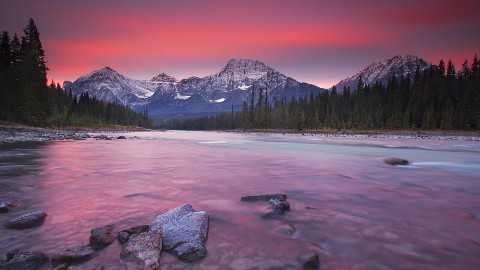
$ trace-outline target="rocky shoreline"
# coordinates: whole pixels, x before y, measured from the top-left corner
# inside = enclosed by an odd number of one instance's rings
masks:
[[[303,131],[289,130],[232,130],[227,133],[241,134],[264,135],[277,135],[300,136],[310,136],[330,138],[363,138],[386,139],[418,139],[437,140],[468,141],[480,141],[480,132],[441,131],[406,131],[398,130],[394,131],[374,130],[307,130]]]

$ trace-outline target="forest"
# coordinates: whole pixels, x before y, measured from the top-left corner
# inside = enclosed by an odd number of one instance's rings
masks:
[[[47,76],[48,67],[46,66],[45,55],[40,38],[40,34],[33,19],[30,19],[24,31],[24,35],[20,38],[15,34],[12,39],[7,31],[2,32],[0,43],[0,120],[22,123],[38,126],[54,126],[58,127],[71,126],[82,126],[87,127],[111,125],[122,125],[146,127],[151,127],[151,122],[146,111],[142,113],[135,112],[126,106],[104,102],[84,94],[78,97],[70,93],[66,93],[58,83],[52,82],[48,85]]]
[[[242,110],[221,113],[217,115],[184,119],[171,119],[156,123],[156,127],[166,129],[198,130],[245,129],[292,129],[296,130],[313,129],[355,129],[428,130],[478,130],[480,126],[480,64],[476,54],[470,66],[466,59],[458,73],[451,60],[446,64],[442,59],[438,65],[434,65],[422,71],[417,67],[415,74],[398,77],[392,76],[386,85],[375,83],[371,85],[364,84],[360,78],[355,89],[343,89],[339,91],[335,87],[330,91],[297,99],[293,97],[289,99],[274,97],[269,97],[267,88],[252,89],[249,101],[244,101]]]

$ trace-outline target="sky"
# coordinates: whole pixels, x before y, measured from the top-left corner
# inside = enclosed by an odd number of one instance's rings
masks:
[[[149,79],[161,73],[182,79],[194,76],[202,77],[219,72],[231,58],[240,58],[258,60],[292,78],[326,88],[359,71],[373,62],[404,54],[416,55],[436,65],[442,59],[451,59],[458,69],[466,58],[471,63],[475,53],[480,53],[480,0],[404,0],[398,1],[372,0],[157,0],[122,1],[118,0],[44,0],[0,0],[0,30],[21,36],[29,18],[33,18],[39,30],[49,69],[47,78],[61,83],[66,80],[74,81],[81,76],[108,66],[131,78],[138,79]]]

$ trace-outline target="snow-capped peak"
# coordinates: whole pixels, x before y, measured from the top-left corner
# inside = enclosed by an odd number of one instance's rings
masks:
[[[398,77],[402,76],[406,76],[409,74],[414,74],[418,65],[420,70],[423,70],[431,66],[431,64],[416,56],[408,54],[403,55],[398,55],[382,61],[377,61],[372,63],[362,70],[354,75],[347,78],[341,81],[336,85],[337,91],[343,91],[344,88],[348,88],[352,91],[356,90],[359,79],[362,78],[363,83],[369,85],[378,81],[383,84],[386,84],[390,77],[394,75]]]
[[[179,81],[175,78],[164,73],[162,73],[152,78],[150,81],[154,82],[163,83],[175,83]]]

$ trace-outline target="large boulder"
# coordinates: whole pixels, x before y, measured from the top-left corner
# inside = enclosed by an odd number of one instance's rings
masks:
[[[29,269],[37,269],[39,268],[48,261],[48,256],[41,252],[16,250],[12,252],[9,252],[9,256],[7,256],[8,261],[2,265],[0,263],[0,269],[3,270]]]
[[[120,256],[123,260],[133,263],[136,267],[136,269],[147,270],[160,270],[160,259],[162,248],[162,229],[157,229],[159,230],[145,232],[137,234],[132,234],[122,249]]]
[[[263,195],[257,195],[247,196],[241,197],[241,201],[255,202],[259,201],[263,201],[268,202],[269,200],[276,199],[281,201],[285,201],[287,199],[287,195],[285,194],[267,194]]]
[[[33,212],[27,213],[20,216],[9,221],[5,224],[5,227],[11,229],[26,229],[31,228],[42,225],[47,215],[45,212],[41,211],[35,211]]]
[[[70,248],[61,253],[52,256],[52,266],[56,266],[64,264],[68,265],[73,264],[75,264],[87,261],[94,257],[95,253],[95,251],[89,246],[78,246],[76,247]]]
[[[283,201],[276,199],[272,199],[267,202],[266,206],[266,210],[262,213],[260,214],[262,218],[271,218],[284,214],[284,212],[290,210],[290,205],[287,201]]]
[[[17,207],[19,204],[17,200],[9,199],[1,199],[0,202],[0,213],[4,213],[8,212],[11,208]]]
[[[105,247],[109,245],[115,240],[115,236],[113,232],[114,224],[109,224],[111,225],[107,225],[95,228],[91,231],[91,235],[89,239],[89,244],[93,250],[98,250]]]
[[[122,244],[128,241],[130,236],[134,234],[137,234],[149,231],[150,227],[149,225],[141,225],[139,226],[134,227],[124,230],[120,231],[118,234],[118,239],[121,244]]]
[[[208,214],[204,211],[200,211],[196,212],[189,203],[173,209],[156,217],[155,221],[151,224],[150,229],[152,231],[156,231],[162,229],[163,233],[163,249],[169,251],[182,261],[190,262],[198,260],[205,257],[207,255],[207,251],[205,245],[208,236],[209,220]]]

